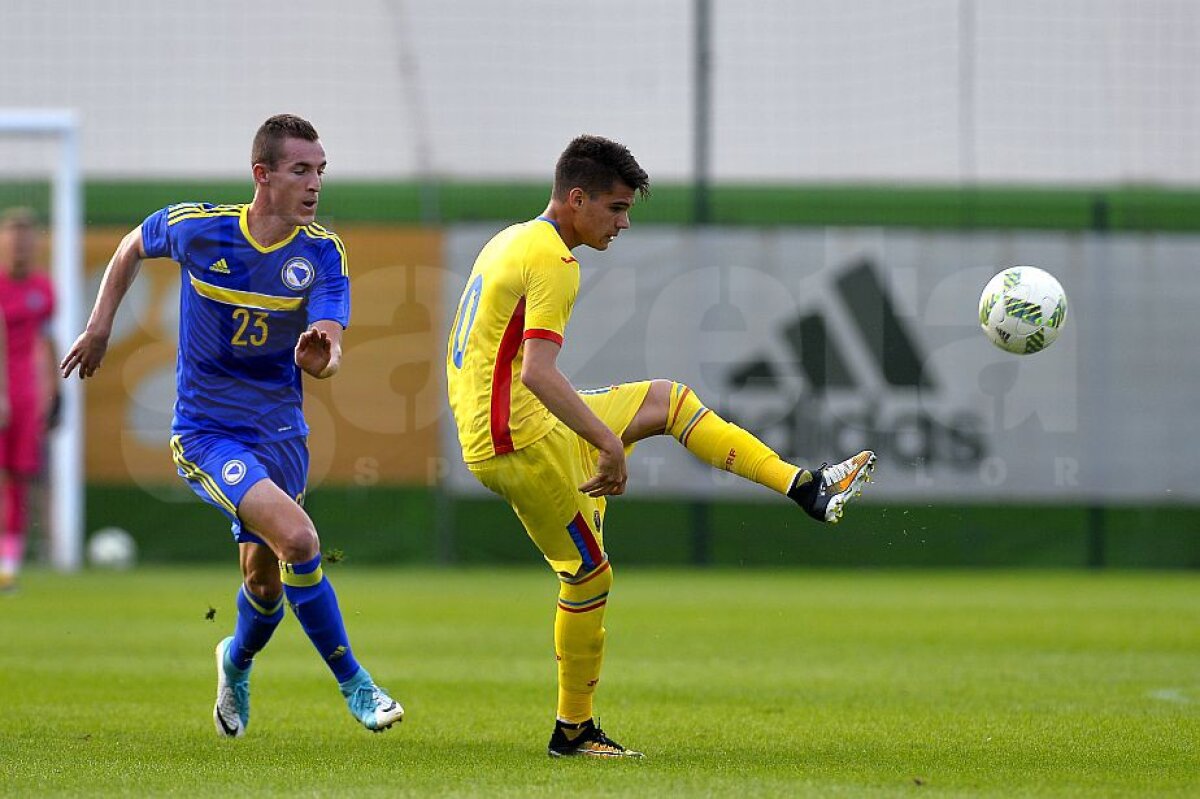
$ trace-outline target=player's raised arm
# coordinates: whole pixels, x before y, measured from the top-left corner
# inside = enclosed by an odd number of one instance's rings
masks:
[[[340,324],[331,320],[318,320],[299,337],[294,353],[295,363],[304,371],[315,378],[322,379],[332,377],[340,367],[342,348],[341,343],[343,330]]]
[[[105,271],[95,303],[85,329],[75,341],[59,365],[62,375],[65,379],[78,367],[80,380],[91,377],[99,367],[105,355],[116,312],[127,291],[137,275],[142,259],[146,256],[143,244],[141,226],[126,235],[118,246]]]

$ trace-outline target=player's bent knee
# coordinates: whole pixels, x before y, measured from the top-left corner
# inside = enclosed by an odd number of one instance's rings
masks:
[[[268,479],[264,478],[251,487],[238,506],[238,514],[242,524],[268,544],[279,560],[291,563],[304,562],[316,556],[320,550],[320,544],[315,527],[306,513],[294,500]]]
[[[650,387],[648,391],[648,396],[664,401],[668,398],[672,388],[676,383],[675,381],[661,378],[650,379]]]
[[[665,429],[666,433],[685,443],[684,433],[697,421],[701,418],[706,410],[694,391],[686,384],[679,382],[671,382],[668,394],[665,411],[666,418]]]
[[[670,399],[673,388],[677,384],[673,381],[665,379],[655,379],[651,381],[644,404],[652,407],[665,425],[668,410],[670,406]]]
[[[320,543],[315,528],[310,525],[290,528],[277,537],[276,552],[280,560],[290,563],[300,563],[310,560],[320,553]]]
[[[663,379],[654,379],[649,382],[649,386],[639,408],[622,435],[623,441],[628,445],[648,437],[664,433],[666,429],[670,396],[674,382]]]

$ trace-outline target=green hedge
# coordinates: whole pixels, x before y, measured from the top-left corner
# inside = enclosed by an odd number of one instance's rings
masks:
[[[1102,508],[1051,505],[1009,506],[856,505],[838,527],[820,527],[786,502],[694,504],[687,501],[622,499],[611,503],[605,526],[606,547],[619,565],[649,565],[901,567],[1043,567],[1200,568],[1200,507]],[[376,564],[528,564],[540,557],[505,503],[489,498],[451,501],[423,488],[320,488],[308,497],[308,506],[326,550],[337,549],[354,562]],[[90,486],[87,493],[87,528],[115,525],[129,530],[138,540],[143,561],[188,562],[233,558],[227,523],[217,511],[199,502],[185,488],[148,491],[134,487]]]
[[[1001,186],[970,187],[903,185],[753,185],[717,184],[708,195],[709,222],[722,225],[897,226],[931,229],[976,229],[1019,228],[1074,230],[1099,229],[1118,231],[1200,231],[1200,191],[1130,186],[1075,188]],[[538,182],[374,182],[330,180],[322,195],[322,220],[335,227],[344,221],[434,225],[466,221],[508,221],[530,217],[545,205],[549,186]],[[244,202],[252,195],[249,181],[183,181],[89,181],[85,187],[86,221],[95,225],[131,225],[168,203],[181,201]],[[635,223],[684,224],[696,221],[694,192],[686,185],[655,186],[651,199],[634,212]],[[0,185],[0,207],[18,203],[33,205],[44,213],[48,206],[48,189],[45,183],[18,183]]]

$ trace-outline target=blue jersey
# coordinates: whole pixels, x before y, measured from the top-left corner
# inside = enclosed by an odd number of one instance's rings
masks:
[[[186,203],[166,207],[145,219],[141,229],[146,257],[169,257],[181,265],[180,320],[176,375],[178,388],[172,429],[176,434],[200,431],[226,434],[245,442],[275,441],[308,434],[302,411],[301,370],[294,364],[294,348],[301,333],[317,320],[331,320],[347,327],[350,306],[347,262],[343,244],[336,235],[315,223],[297,229],[284,241],[264,248],[251,237],[247,225],[248,206]]]

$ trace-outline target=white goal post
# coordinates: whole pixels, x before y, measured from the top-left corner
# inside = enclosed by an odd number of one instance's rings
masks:
[[[50,226],[53,256],[52,274],[57,304],[53,325],[54,344],[61,354],[70,345],[83,326],[82,297],[85,278],[82,261],[83,198],[79,154],[79,125],[75,112],[68,110],[0,109],[0,136],[50,138],[56,141],[58,149],[51,185]],[[81,567],[83,551],[83,463],[83,393],[79,380],[73,379],[60,386],[63,404],[60,424],[50,441],[50,552],[52,565],[61,571],[74,571]]]

